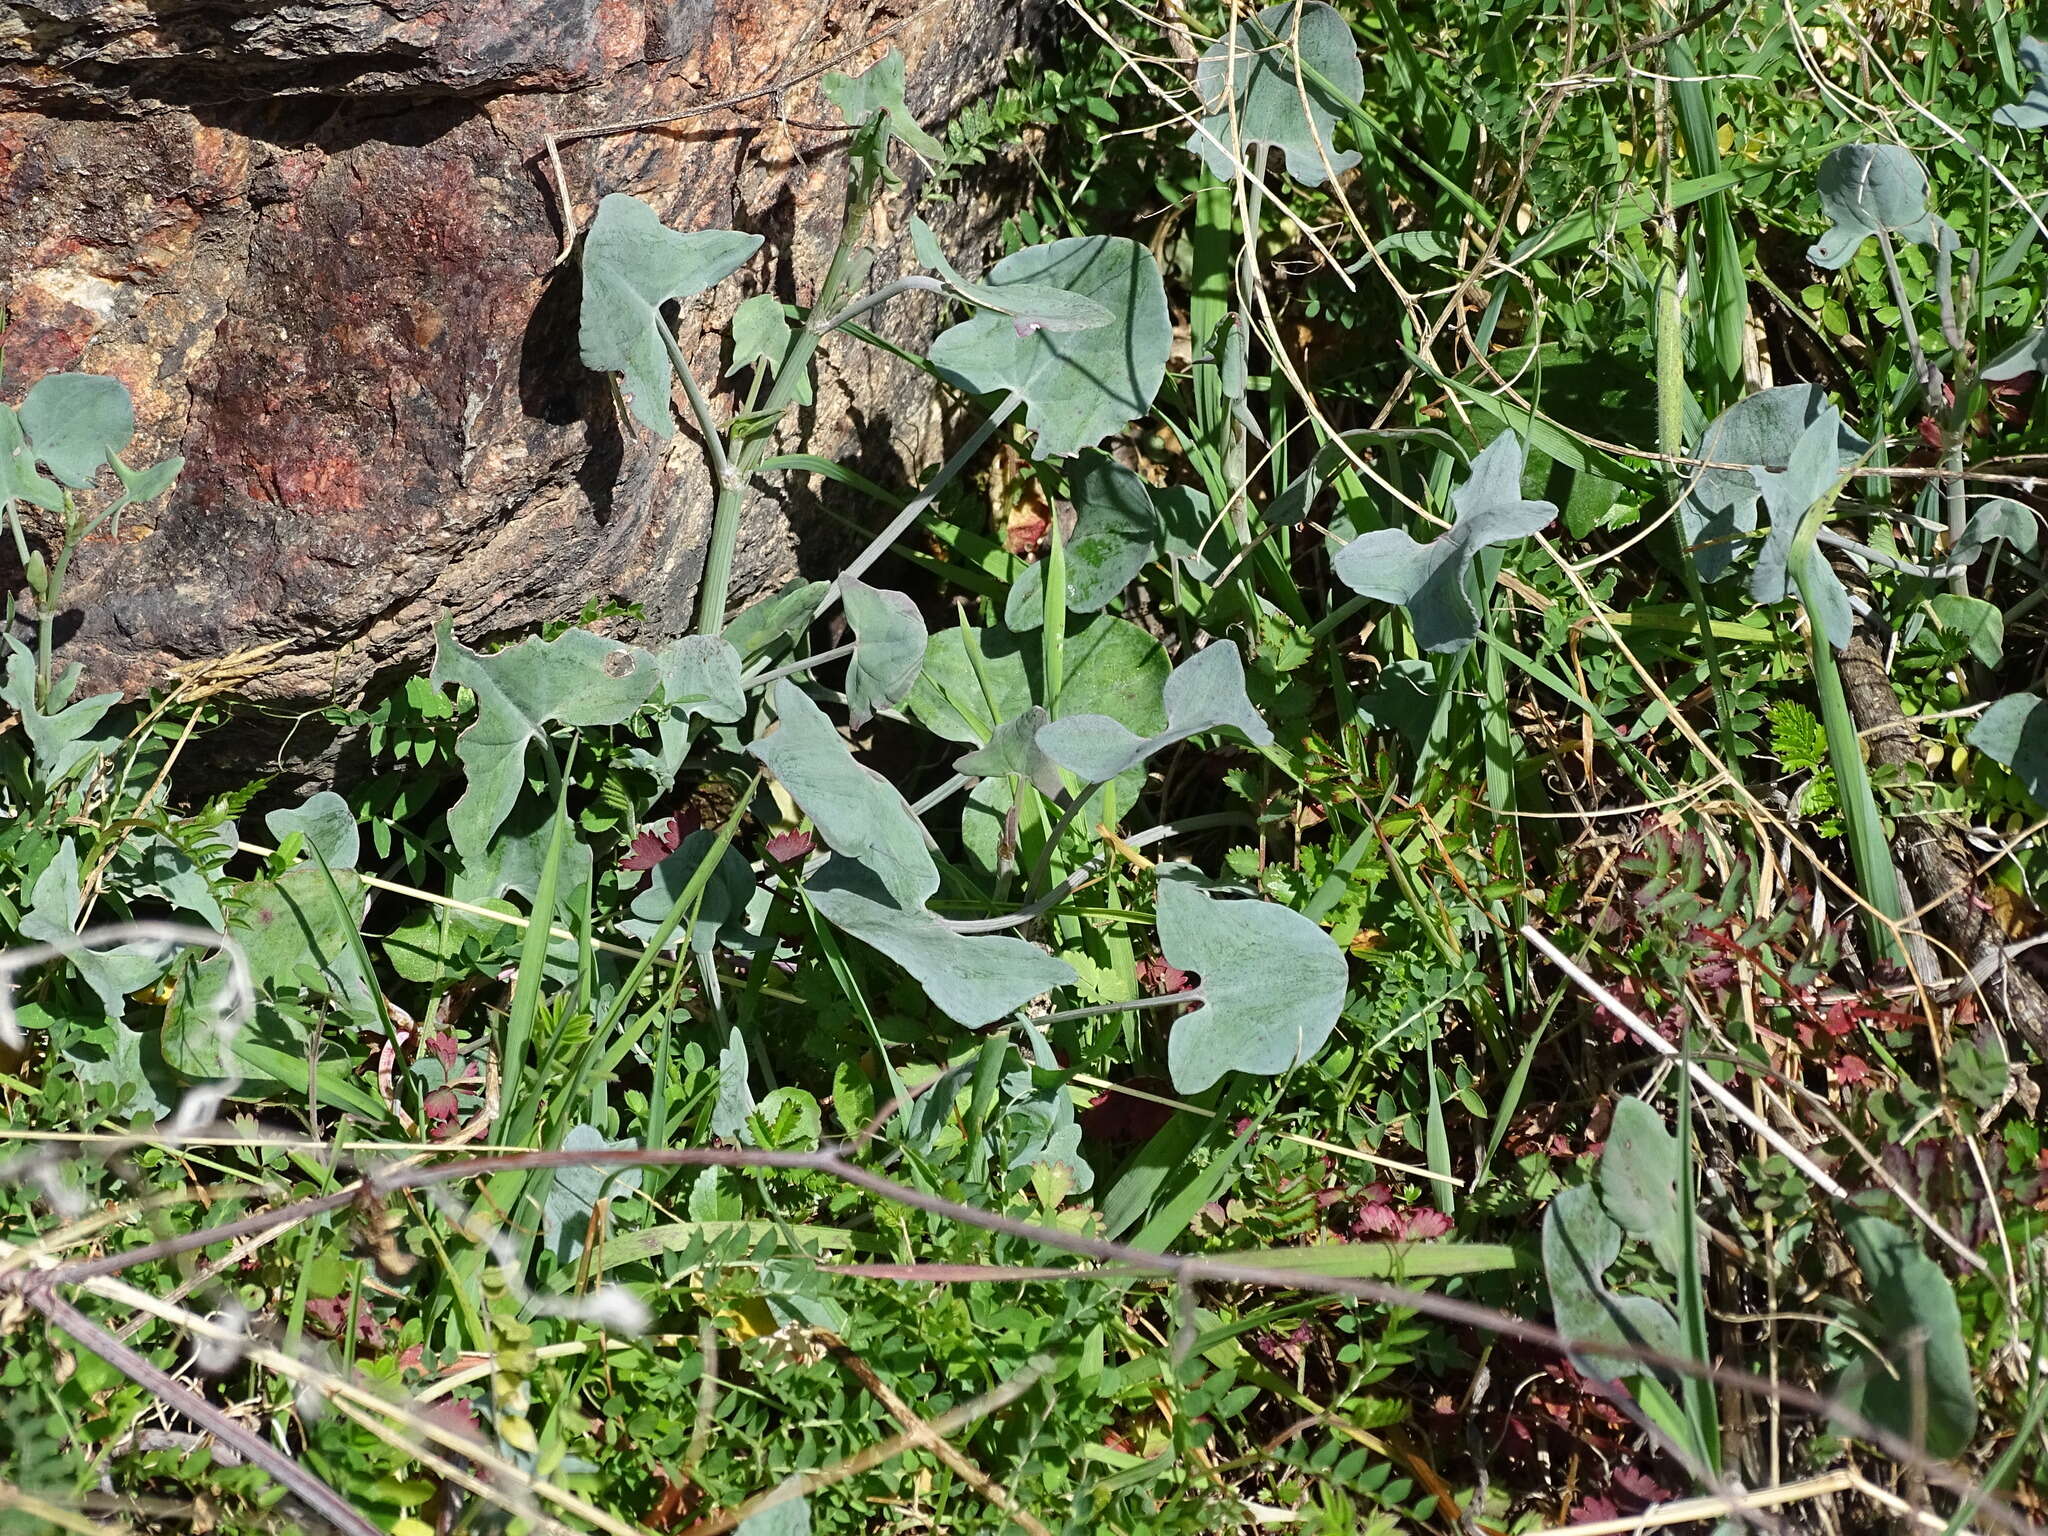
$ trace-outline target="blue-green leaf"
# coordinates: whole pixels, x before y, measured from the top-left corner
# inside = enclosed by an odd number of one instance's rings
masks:
[[[1885,144],[1848,144],[1833,150],[1823,163],[1818,179],[1819,201],[1832,226],[1806,253],[1814,264],[1832,271],[1845,266],[1865,240],[1882,231],[1924,245],[1953,251],[1958,243],[1953,230],[1927,208],[1928,177],[1915,156],[1902,146]]]
[[[8,654],[4,680],[0,680],[0,700],[17,712],[39,778],[46,787],[55,787],[83,767],[111,755],[122,736],[118,728],[99,729],[110,708],[121,702],[121,694],[109,692],[66,703],[80,676],[78,667],[66,668],[51,693],[49,713],[44,713],[36,701],[36,663],[34,655],[17,637],[4,636]]]
[[[733,1027],[719,1056],[716,1094],[709,1124],[710,1134],[719,1139],[744,1144],[752,1140],[748,1119],[756,1106],[749,1084],[749,1062],[744,1038],[737,1027]]]
[[[1025,401],[1026,425],[1036,433],[1035,458],[1067,457],[1096,444],[1148,410],[1162,382],[1172,343],[1172,328],[1158,265],[1143,247],[1121,237],[1093,236],[1060,240],[1019,250],[995,264],[982,285],[1000,294],[1012,284],[1036,284],[1076,293],[1108,309],[1112,323],[1072,332],[1058,332],[996,313],[981,313],[939,335],[928,352],[941,377],[970,393],[1015,392]]]
[[[280,843],[294,831],[302,834],[307,847],[316,850],[331,870],[354,870],[360,854],[360,832],[355,814],[344,798],[333,791],[321,791],[297,806],[270,811],[265,818],[266,827]]]
[[[1210,46],[1197,65],[1196,86],[1205,115],[1188,143],[1219,180],[1233,180],[1255,144],[1271,144],[1284,150],[1289,175],[1313,187],[1359,163],[1357,151],[1338,152],[1333,142],[1336,120],[1358,107],[1365,79],[1349,26],[1336,9],[1322,3],[1283,3],[1261,10],[1256,23],[1242,22],[1229,37]]]
[[[0,403],[0,504],[12,500],[25,501],[49,511],[61,512],[64,506],[62,489],[37,472],[35,454],[30,450],[24,430],[14,408]]]
[[[2021,101],[2003,106],[1993,112],[1993,119],[2000,124],[2021,129],[2037,129],[2048,126],[2048,45],[2038,38],[2026,37],[2018,49],[2019,61],[2029,77],[2027,88]]]
[[[1062,787],[1058,765],[1037,745],[1036,734],[1049,718],[1043,706],[1034,705],[996,727],[986,746],[962,755],[952,764],[956,772],[982,778],[1007,775],[1027,780],[1050,798],[1059,794]]]
[[[1836,426],[1835,470],[1855,464],[1870,445],[1849,429],[1825,394],[1814,385],[1793,385],[1759,391],[1737,402],[1709,425],[1699,444],[1699,457],[1711,462],[1744,468],[1701,468],[1680,508],[1681,524],[1702,581],[1716,581],[1736,562],[1739,538],[1755,531],[1762,486],[1756,471],[1786,466],[1807,430],[1825,417]]]
[[[604,198],[586,236],[582,258],[581,357],[586,368],[621,374],[624,398],[633,415],[663,440],[671,436],[671,363],[663,336],[662,304],[707,290],[742,265],[762,244],[762,236],[719,230],[683,232],[667,228],[644,202],[616,192]]]
[[[916,123],[905,102],[905,59],[901,52],[892,48],[868,70],[856,77],[834,71],[825,73],[820,82],[820,91],[841,113],[848,125],[858,127],[878,115],[886,118],[892,134],[929,161],[943,162],[948,158],[944,145]]]
[[[926,623],[913,600],[901,592],[873,588],[856,579],[841,578],[839,586],[855,648],[847,671],[846,690],[850,724],[858,730],[878,711],[896,706],[909,692],[921,671],[927,640]]]
[[[1625,1344],[1683,1358],[1686,1352],[1678,1323],[1666,1305],[1648,1296],[1622,1296],[1609,1289],[1604,1277],[1619,1255],[1624,1231],[1602,1207],[1592,1188],[1579,1185],[1556,1194],[1545,1214],[1542,1230],[1542,1250],[1555,1324],[1561,1334],[1584,1345]],[[1572,1359],[1580,1370],[1599,1380],[1649,1372],[1651,1367],[1639,1361],[1574,1350]]]
[[[1555,519],[1556,507],[1548,502],[1521,497],[1522,447],[1512,432],[1503,432],[1473,461],[1469,480],[1451,494],[1456,515],[1452,527],[1425,545],[1400,529],[1381,529],[1361,535],[1338,551],[1334,564],[1338,576],[1360,595],[1406,607],[1418,646],[1432,652],[1456,650],[1474,640],[1480,630],[1475,558],[1486,547],[1512,542],[1540,531]]]
[[[1145,481],[1106,454],[1090,450],[1070,482],[1076,518],[1071,535],[1065,540],[1066,606],[1069,613],[1096,613],[1117,597],[1158,552],[1163,531],[1161,518]],[[1014,632],[1037,630],[1043,623],[1043,564],[1030,564],[1010,588],[1003,621]]]
[[[134,435],[134,416],[128,390],[119,380],[100,375],[61,373],[44,375],[30,390],[19,411],[19,424],[27,436],[33,453],[62,483],[75,489],[90,488],[111,454],[118,454]]]
[[[584,1249],[592,1215],[600,1199],[617,1202],[640,1188],[643,1171],[632,1166],[574,1165],[556,1169],[545,1199],[542,1216],[544,1245],[560,1264],[574,1264]],[[593,1125],[579,1124],[567,1131],[560,1146],[566,1151],[616,1150],[638,1146],[630,1140],[609,1141]]]
[[[1968,1349],[1954,1291],[1942,1267],[1923,1252],[1916,1234],[1865,1211],[1842,1220],[1869,1289],[1879,1326],[1868,1335],[1882,1351],[1882,1359],[1860,1358],[1848,1367],[1836,1384],[1834,1398],[1864,1417],[1910,1441],[1917,1440],[1928,1455],[1945,1458],[1959,1453],[1974,1435],[1977,1413]]]
[[[1158,888],[1157,923],[1161,951],[1170,965],[1198,976],[1201,1006],[1174,1022],[1168,1044],[1169,1071],[1177,1093],[1200,1093],[1231,1070],[1272,1077],[1310,1058],[1324,1044],[1342,1012],[1347,978],[1346,958],[1328,933],[1299,913],[1270,902],[1215,899],[1186,881],[1162,880]]]
[[[1161,689],[1166,717],[1165,729],[1142,738],[1112,717],[1090,714],[1063,717],[1040,728],[1038,746],[1063,767],[1094,784],[1117,777],[1166,746],[1210,730],[1232,728],[1255,746],[1271,745],[1273,735],[1246,695],[1241,661],[1234,641],[1216,641],[1177,667]]]
[[[913,244],[919,263],[939,273],[947,288],[973,306],[1009,317],[1014,325],[1058,333],[1088,330],[1112,323],[1115,317],[1108,308],[1083,294],[1042,284],[1017,281],[998,288],[966,279],[951,265],[935,233],[924,221],[913,214],[910,223]]]
[[[2035,801],[2048,806],[2048,702],[2034,694],[2014,694],[1996,701],[1979,719],[1967,738],[1971,746],[2009,769]]]

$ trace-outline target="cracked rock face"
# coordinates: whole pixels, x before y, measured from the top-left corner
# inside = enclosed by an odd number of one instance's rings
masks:
[[[441,612],[471,639],[573,614],[593,599],[641,602],[651,636],[687,629],[713,493],[692,429],[661,445],[615,412],[609,385],[577,362],[575,265],[558,263],[563,232],[544,153],[549,132],[686,111],[695,103],[757,89],[862,47],[842,68],[855,73],[894,45],[908,56],[911,106],[934,125],[991,86],[1033,6],[774,0],[0,0],[0,301],[7,313],[0,397],[16,401],[42,373],[75,369],[120,377],[137,403],[132,464],[182,453],[188,466],[172,495],[82,549],[58,632],[92,688],[147,689],[183,665],[271,646],[249,694],[285,702],[350,700],[375,678],[424,667]],[[844,185],[843,135],[795,125],[836,121],[812,82],[656,131],[574,142],[561,155],[581,220],[607,192],[633,192],[676,228],[735,227],[767,237],[754,262],[685,313],[680,333],[701,380],[720,374],[724,320],[749,292],[806,301],[836,237]],[[930,390],[911,368],[836,336],[821,353],[817,402],[798,425],[804,447],[902,482],[938,446]],[[802,563],[805,489],[757,491],[740,543],[735,600],[780,584]],[[955,245],[975,260],[997,212],[963,197],[945,208]],[[917,346],[936,311],[917,298],[892,308],[893,339]],[[0,585],[19,586],[11,548],[0,542]]]

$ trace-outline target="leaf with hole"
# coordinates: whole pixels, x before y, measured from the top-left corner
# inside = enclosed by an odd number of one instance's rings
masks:
[[[1066,606],[1069,613],[1096,613],[1114,600],[1158,553],[1163,526],[1146,482],[1106,454],[1092,450],[1084,456],[1070,483],[1076,518],[1071,535],[1065,540]],[[1003,622],[1014,632],[1038,630],[1043,622],[1043,580],[1047,566],[1042,561],[1026,567],[1009,592]]]
[[[1364,88],[1364,74],[1348,23],[1332,6],[1319,3],[1281,3],[1262,10],[1255,21],[1241,22],[1229,37],[1212,44],[1198,63],[1195,83],[1204,114],[1188,145],[1219,180],[1231,181],[1250,160],[1253,145],[1270,144],[1284,151],[1289,175],[1306,185],[1317,186],[1359,163],[1357,151],[1338,151],[1333,143],[1336,121],[1357,108]]]
[[[1509,543],[1540,531],[1556,518],[1556,507],[1547,501],[1525,500],[1521,494],[1523,455],[1519,439],[1505,431],[1473,460],[1469,480],[1451,494],[1455,517],[1452,527],[1424,545],[1399,528],[1370,531],[1341,548],[1335,559],[1336,574],[1360,595],[1400,605],[1407,609],[1417,645],[1431,652],[1457,650],[1477,637],[1479,630],[1477,556],[1487,547]]]
[[[1809,428],[1824,418],[1836,422],[1835,470],[1855,465],[1870,445],[1851,431],[1822,391],[1813,385],[1795,385],[1763,390],[1746,397],[1714,419],[1701,438],[1697,452],[1706,461],[1743,467],[1700,469],[1680,507],[1681,524],[1701,579],[1710,582],[1724,575],[1736,561],[1740,538],[1757,530],[1762,486],[1756,472],[1784,468]]]
[[[838,582],[848,622],[854,634],[854,649],[845,682],[850,724],[858,730],[880,710],[892,708],[906,698],[921,669],[928,638],[925,622],[914,601],[903,593],[871,587],[856,579],[843,578]]]
[[[1044,285],[1082,296],[1110,311],[1111,323],[1069,333],[1034,327],[1001,314],[981,313],[939,335],[927,354],[942,378],[969,393],[1016,392],[1024,402],[1026,424],[1036,435],[1033,453],[1039,459],[1067,457],[1096,444],[1148,410],[1162,382],[1174,339],[1161,274],[1148,250],[1121,237],[1093,236],[1060,240],[1015,251],[991,268],[983,284],[998,295],[1014,284]]]
[[[820,93],[838,109],[849,126],[859,126],[878,116],[886,118],[891,133],[927,160],[942,162],[948,158],[944,145],[919,125],[905,103],[905,60],[901,51],[892,48],[868,70],[855,77],[835,71],[825,73],[820,82]]]
[[[1922,1251],[1917,1235],[1875,1215],[1861,1211],[1842,1220],[1869,1291],[1878,1326],[1867,1338],[1882,1351],[1882,1359],[1859,1358],[1841,1374],[1833,1395],[1838,1402],[1893,1433],[1921,1445],[1927,1454],[1943,1458],[1955,1455],[1969,1443],[1977,1423],[1977,1410],[1966,1341],[1954,1291],[1941,1266]]]
[[[1077,977],[1071,966],[1024,940],[998,935],[967,935],[956,932],[920,905],[911,910],[899,906],[862,868],[831,859],[807,882],[806,892],[813,905],[837,927],[887,956],[915,979],[935,1006],[958,1024],[975,1029],[1005,1017],[1039,995],[1073,983]]]
[[[585,237],[579,341],[582,363],[595,371],[621,374],[624,400],[636,418],[662,440],[671,436],[671,364],[663,304],[702,293],[736,270],[762,246],[762,236],[722,230],[684,232],[667,228],[643,201],[616,192],[603,199]]]
[[[127,388],[117,379],[91,374],[61,373],[43,375],[29,392],[19,410],[19,424],[27,436],[33,453],[60,482],[75,489],[91,488],[102,468],[127,445],[134,432],[133,408]]]
[[[308,850],[315,850],[331,870],[355,869],[360,854],[360,832],[355,814],[343,797],[332,791],[321,791],[297,806],[271,811],[265,816],[265,826],[279,843],[294,831],[300,833]]]
[[[778,724],[747,749],[765,765],[810,818],[827,847],[870,870],[896,904],[907,910],[920,909],[939,887],[939,875],[927,848],[925,832],[903,797],[886,778],[854,760],[848,746],[821,709],[789,679],[776,682],[773,694]]]
[[[527,750],[552,725],[583,727],[617,725],[633,715],[661,683],[661,673],[650,654],[583,629],[570,629],[551,641],[533,637],[492,655],[473,652],[456,640],[445,616],[437,629],[437,649],[430,681],[469,687],[477,702],[478,718],[458,739],[456,750],[467,772],[466,792],[447,815],[452,840],[465,861],[482,861],[493,835],[511,811],[525,783]]]
[[[1833,150],[1823,163],[1817,183],[1821,208],[1832,225],[1807,252],[1810,262],[1832,271],[1845,266],[1865,240],[1881,233],[1939,249],[1954,250],[1958,242],[1953,230],[1927,208],[1928,183],[1925,171],[1910,150],[1890,144],[1848,144]]]
[[[1543,1220],[1541,1246],[1556,1330],[1583,1345],[1618,1344],[1654,1350],[1682,1359],[1686,1352],[1677,1320],[1664,1304],[1648,1296],[1624,1296],[1609,1290],[1604,1277],[1619,1257],[1624,1229],[1609,1215],[1590,1186],[1567,1188],[1553,1198]],[[1581,1371],[1600,1380],[1648,1373],[1653,1367],[1623,1356],[1606,1356],[1574,1349],[1572,1361]]]
[[[2039,129],[2048,126],[2048,43],[2028,36],[2022,41],[2018,50],[2019,62],[2029,78],[2021,101],[2001,106],[1992,113],[1993,120],[2003,125],[2021,129]]]
[[[1174,1022],[1168,1043],[1169,1072],[1176,1092],[1189,1095],[1207,1089],[1230,1071],[1276,1076],[1313,1056],[1326,1041],[1342,1012],[1348,974],[1345,956],[1327,932],[1297,912],[1270,902],[1216,899],[1185,880],[1162,880],[1157,891],[1157,925],[1161,953],[1172,967],[1198,975],[1200,1006]]]

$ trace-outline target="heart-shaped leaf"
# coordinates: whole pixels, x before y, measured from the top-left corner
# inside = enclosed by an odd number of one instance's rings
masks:
[[[1210,730],[1230,727],[1258,747],[1272,744],[1272,734],[1246,694],[1241,660],[1234,641],[1214,642],[1175,669],[1161,689],[1166,717],[1165,728],[1149,737],[1140,737],[1114,718],[1101,715],[1074,715],[1044,725],[1038,735],[1038,746],[1063,767],[1092,783],[1105,782],[1132,768],[1166,746]]]
[[[271,811],[265,816],[265,826],[280,843],[293,832],[301,833],[308,849],[315,850],[330,870],[350,870],[355,868],[360,854],[360,834],[357,818],[345,799],[334,791],[321,791],[297,806]]]
[[[469,687],[477,698],[478,718],[458,739],[456,751],[466,770],[467,789],[447,816],[451,837],[465,862],[482,860],[494,833],[512,809],[525,782],[527,747],[552,724],[579,727],[617,725],[632,715],[659,685],[662,676],[651,655],[583,629],[570,629],[551,642],[534,637],[489,656],[470,651],[455,639],[445,617],[439,627],[431,682]]]
[[[1065,541],[1066,607],[1070,613],[1093,613],[1108,605],[1157,554],[1164,528],[1148,487],[1139,476],[1105,454],[1090,451],[1070,482],[1076,518],[1071,536]],[[1010,589],[1003,620],[1012,631],[1038,630],[1043,622],[1043,562],[1028,566]]]
[[[1979,719],[1967,738],[1971,746],[2010,770],[2036,802],[2048,806],[2048,703],[2035,694],[2014,694],[1996,701]]]
[[[45,787],[55,787],[86,765],[111,753],[122,736],[117,728],[100,729],[107,712],[123,698],[119,693],[109,692],[66,703],[80,676],[77,666],[64,669],[51,693],[48,714],[38,706],[36,695],[36,662],[34,654],[17,637],[6,635],[8,662],[0,688],[0,700],[18,713],[39,778]]]
[[[1168,1045],[1169,1073],[1176,1091],[1187,1095],[1207,1089],[1230,1070],[1272,1077],[1310,1058],[1324,1044],[1342,1012],[1348,969],[1343,953],[1325,930],[1291,909],[1267,902],[1216,899],[1184,880],[1162,880],[1158,889],[1157,922],[1161,952],[1171,966],[1198,975],[1201,1006],[1174,1022]]]
[[[998,288],[966,279],[953,267],[936,235],[924,221],[913,214],[910,221],[913,246],[920,264],[939,273],[948,289],[976,307],[1009,317],[1016,326],[1063,333],[1092,329],[1112,323],[1114,315],[1108,308],[1083,294],[1042,284],[1018,282]]]
[[[1846,265],[1866,239],[1882,231],[1927,246],[1953,250],[1958,243],[1954,232],[1925,206],[1929,182],[1915,155],[1900,146],[1884,144],[1849,144],[1830,152],[1817,179],[1821,207],[1833,226],[1806,252],[1810,261],[1831,271]]]
[[[1112,322],[1083,330],[1061,333],[992,313],[979,314],[939,335],[928,352],[942,378],[971,393],[1016,392],[1026,404],[1026,424],[1036,433],[1035,458],[1067,457],[1096,444],[1147,411],[1160,387],[1172,345],[1172,328],[1158,265],[1143,247],[1120,237],[1096,236],[1060,240],[1019,250],[995,264],[983,284],[997,294],[1014,284],[1036,284],[1080,295],[1108,309]]]
[[[1754,601],[1767,606],[1798,595],[1816,629],[1838,650],[1848,645],[1855,620],[1846,590],[1819,547],[1814,524],[1825,519],[1824,503],[1831,499],[1842,479],[1837,462],[1840,420],[1830,405],[1800,434],[1784,470],[1756,467],[1750,470],[1769,512],[1769,529],[1748,588]]]
[[[12,407],[0,403],[0,508],[8,501],[25,501],[49,511],[61,512],[64,506],[62,489],[36,471],[35,455],[30,449],[18,415]]]
[[[826,73],[820,81],[820,91],[841,113],[848,125],[858,127],[878,115],[886,118],[891,132],[922,157],[943,163],[948,157],[944,146],[918,124],[905,103],[905,58],[899,50],[891,49],[867,71],[856,77],[834,71]]]
[[[1334,564],[1338,576],[1360,595],[1400,605],[1407,609],[1417,645],[1431,652],[1456,650],[1476,638],[1479,631],[1478,594],[1474,563],[1481,550],[1534,534],[1556,519],[1556,507],[1547,501],[1525,500],[1521,494],[1523,450],[1513,432],[1503,432],[1472,461],[1470,478],[1451,494],[1455,517],[1452,527],[1425,545],[1398,528],[1366,532],[1338,551]]]
[[[1983,369],[1980,378],[1986,382],[2002,382],[2048,370],[2048,326],[2029,333]]]
[[[925,622],[914,601],[903,593],[873,588],[856,579],[842,578],[838,584],[849,625],[854,633],[854,651],[847,671],[846,688],[850,724],[858,730],[879,710],[895,707],[909,693],[921,670],[928,637]]]
[[[1074,982],[1077,976],[1069,965],[1024,940],[999,935],[971,936],[956,932],[924,908],[905,909],[892,903],[863,868],[831,859],[807,882],[806,892],[815,907],[836,926],[884,954],[912,976],[939,1010],[964,1027],[977,1028],[1005,1017],[1039,995]]]
[[[118,380],[100,375],[60,373],[44,375],[31,389],[19,410],[19,421],[35,455],[59,481],[77,490],[91,487],[101,469],[128,444],[134,433],[133,408],[127,388]]]
[[[1282,3],[1267,8],[1206,50],[1197,67],[1196,86],[1205,115],[1188,143],[1220,181],[1235,178],[1254,144],[1271,144],[1284,150],[1289,175],[1313,187],[1359,163],[1356,151],[1339,152],[1333,144],[1336,120],[1358,107],[1365,80],[1349,25],[1335,9],[1322,3]]]
[[[1739,538],[1755,531],[1761,485],[1754,470],[1785,467],[1808,428],[1825,415],[1837,422],[1835,470],[1855,464],[1870,445],[1851,431],[1822,391],[1813,385],[1793,385],[1759,391],[1737,402],[1709,425],[1699,444],[1699,457],[1712,463],[1744,467],[1700,469],[1680,507],[1681,524],[1702,581],[1715,581],[1729,570],[1737,558]]]
[[[960,756],[952,766],[959,773],[985,779],[1006,775],[1030,781],[1047,797],[1057,796],[1063,788],[1058,765],[1037,745],[1036,733],[1050,719],[1043,707],[1035,704],[1021,714],[1003,722],[995,730],[986,746]]]
[[[2021,101],[2000,107],[1992,114],[1995,122],[2020,129],[2037,129],[2048,126],[2048,43],[2030,36],[2023,40],[2018,51],[2021,65],[2029,77],[2027,89]]]
[[[621,374],[624,398],[633,415],[662,440],[672,435],[670,362],[661,305],[705,291],[741,266],[762,244],[762,236],[719,230],[683,232],[666,228],[648,205],[629,195],[613,193],[602,200],[585,238],[580,329],[581,360],[590,369]]]
[[[715,943],[737,948],[744,944],[746,914],[757,889],[754,874],[743,857],[728,842],[699,894],[695,923],[684,926],[687,940],[700,959],[704,976],[711,975],[710,952]],[[631,902],[630,916],[619,923],[621,930],[643,941],[651,938],[710,854],[717,841],[715,833],[702,829],[690,833],[670,855],[652,867],[648,885]]]
[[[143,505],[162,495],[174,484],[184,465],[183,457],[174,457],[140,470],[131,469],[117,456],[110,456],[110,460],[123,489],[117,506]]]
[[[735,374],[757,362],[766,363],[771,374],[780,367],[793,328],[781,300],[773,292],[751,296],[736,307],[730,326],[731,355],[727,375]],[[811,381],[807,375],[798,381],[794,398],[798,405],[810,405],[813,400]]]
[[[1839,1402],[1898,1436],[1918,1441],[1928,1455],[1945,1458],[1959,1453],[1974,1435],[1977,1413],[1967,1345],[1955,1293],[1941,1266],[1922,1252],[1917,1235],[1870,1213],[1856,1213],[1843,1221],[1870,1293],[1880,1326],[1867,1335],[1883,1351],[1881,1360],[1858,1359],[1837,1380],[1834,1395]]]
[[[811,819],[827,847],[869,870],[900,909],[919,910],[939,887],[939,876],[927,847],[925,833],[903,797],[886,778],[855,761],[847,745],[821,709],[788,678],[774,684],[773,699],[779,723],[747,749],[765,765]]]
[[[1579,1186],[1558,1193],[1546,1211],[1542,1231],[1542,1250],[1555,1324],[1560,1333],[1583,1344],[1623,1344],[1683,1358],[1686,1353],[1678,1323],[1668,1308],[1649,1296],[1621,1296],[1608,1288],[1604,1276],[1619,1256],[1624,1230],[1607,1214],[1591,1187]],[[1652,1368],[1639,1360],[1573,1351],[1572,1360],[1582,1372],[1599,1380],[1648,1373]]]

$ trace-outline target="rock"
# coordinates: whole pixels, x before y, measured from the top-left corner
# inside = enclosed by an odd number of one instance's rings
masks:
[[[574,614],[593,599],[641,602],[650,637],[686,630],[713,497],[692,428],[662,447],[615,413],[608,384],[576,359],[576,289],[543,147],[550,131],[658,116],[835,66],[856,73],[894,46],[908,55],[912,109],[936,125],[988,88],[1039,6],[776,0],[464,0],[0,0],[0,200],[6,399],[53,370],[108,372],[131,387],[140,425],[132,463],[183,453],[188,467],[170,497],[81,551],[59,629],[63,658],[85,664],[88,687],[142,691],[185,665],[272,646],[245,692],[295,704],[354,699],[374,679],[424,668],[441,612],[470,640]],[[581,221],[609,191],[642,196],[675,228],[736,227],[767,237],[755,262],[687,311],[684,346],[705,381],[720,373],[723,324],[741,298],[764,289],[800,301],[823,269],[839,224],[846,166],[835,116],[812,79],[655,130],[572,142],[561,153]],[[880,478],[902,477],[935,457],[937,422],[929,387],[911,367],[837,336],[820,354],[818,400],[800,425],[807,451],[866,459]],[[735,600],[780,584],[800,563],[785,493],[756,493],[734,580]],[[877,282],[898,262],[896,231],[924,173],[899,149]],[[978,259],[996,210],[964,194],[941,209],[969,262]],[[887,311],[893,336],[915,346],[938,310],[920,297]]]

